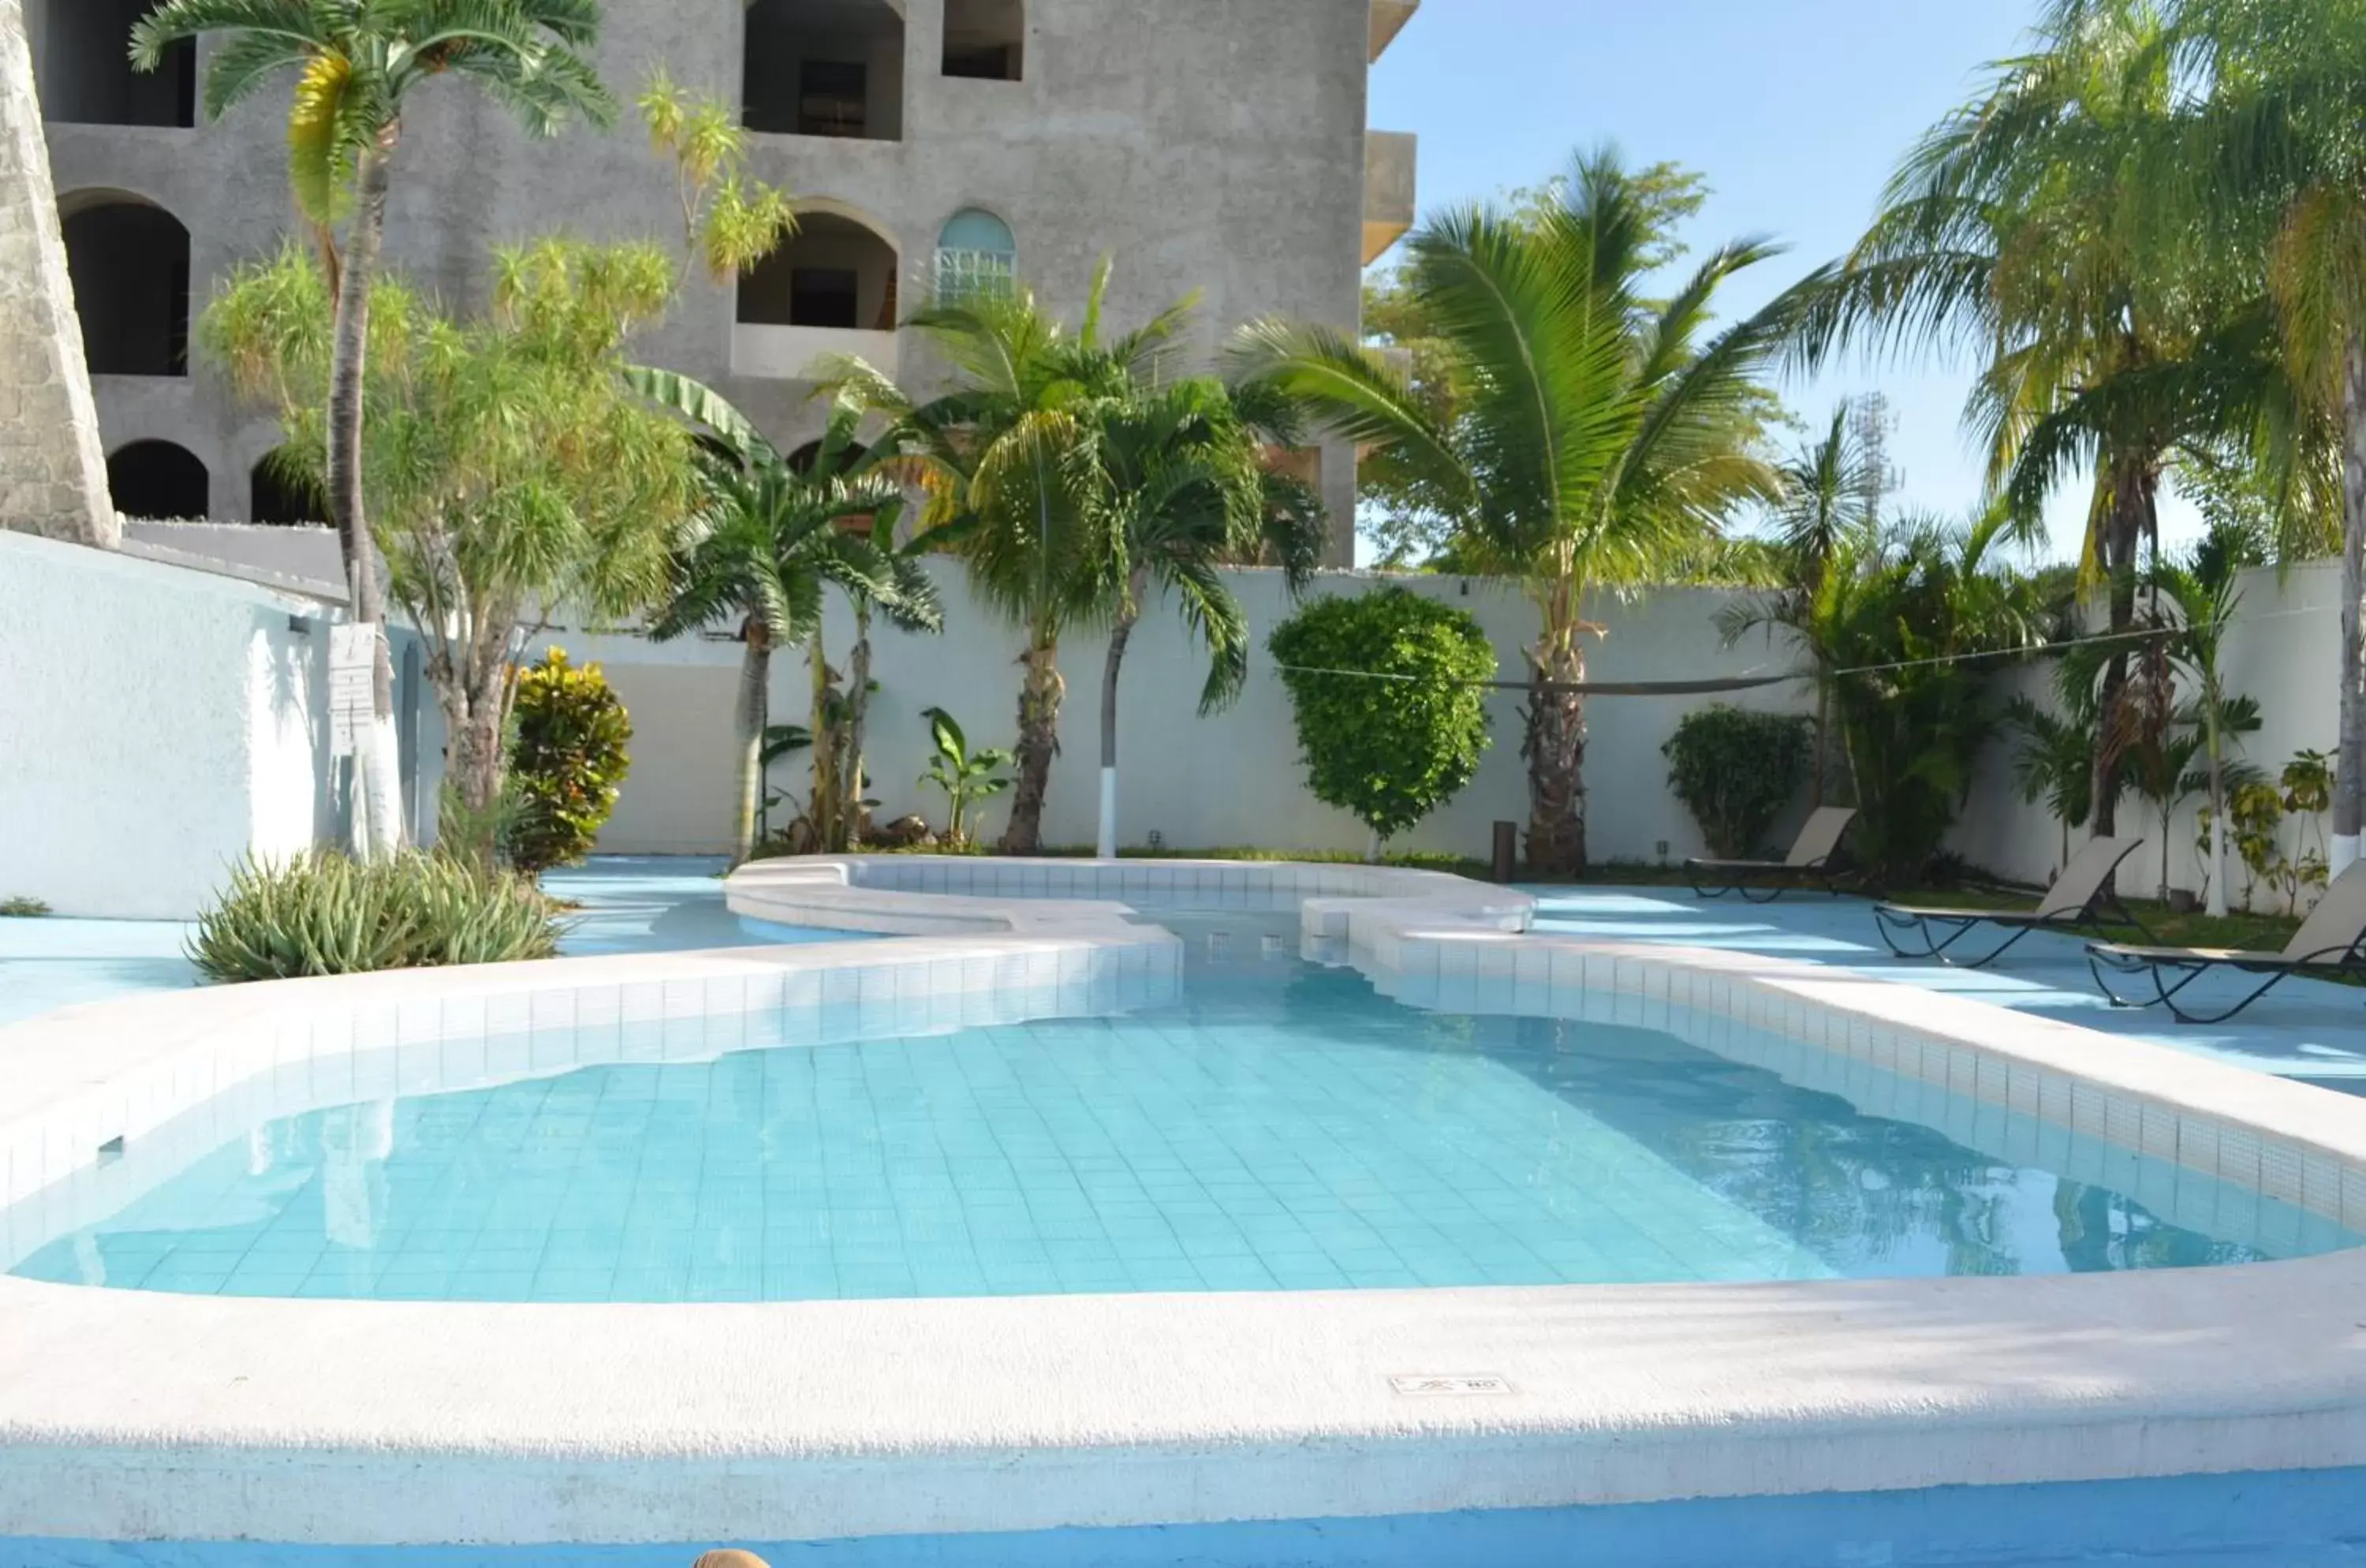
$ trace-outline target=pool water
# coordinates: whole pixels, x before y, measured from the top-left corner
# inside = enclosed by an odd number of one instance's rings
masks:
[[[1140,1014],[819,1046],[787,1043],[689,1065],[601,1066],[484,1089],[348,1106],[274,1121],[203,1157],[100,1222],[40,1243],[12,1271],[47,1280],[193,1293],[495,1301],[708,1301],[1742,1280],[2088,1271],[2226,1264],[2352,1245],[2359,1239],[2251,1199],[2253,1222],[2216,1238],[2168,1223],[2121,1192],[2011,1164],[1649,1031],[1549,1021],[1429,1015],[1390,1003],[1355,973],[1303,964],[1273,916],[1172,917],[1190,948],[1182,1004]]]

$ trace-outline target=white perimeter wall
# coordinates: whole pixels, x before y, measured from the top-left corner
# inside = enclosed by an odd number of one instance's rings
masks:
[[[1203,722],[1195,716],[1206,663],[1192,653],[1171,605],[1155,608],[1133,638],[1125,668],[1121,723],[1121,842],[1139,847],[1155,829],[1170,850],[1242,847],[1362,852],[1365,830],[1306,793],[1288,698],[1264,649],[1265,637],[1291,610],[1279,573],[1244,570],[1231,577],[1256,628],[1252,678],[1237,705]],[[633,853],[715,852],[726,848],[732,797],[732,701],[740,648],[707,639],[654,646],[632,638],[564,634],[540,639],[605,665],[635,720],[634,769],[603,849]],[[963,725],[973,744],[1008,747],[1015,738],[1020,637],[972,603],[956,563],[931,562],[948,602],[948,632],[934,639],[884,632],[875,638],[876,693],[867,749],[883,821],[914,811],[942,826],[942,797],[917,784],[930,751],[924,708],[941,705]],[[1587,765],[1595,857],[1647,861],[1699,852],[1699,832],[1668,791],[1661,748],[1684,712],[1710,698],[1597,699]],[[1594,649],[1593,674],[1605,681],[1659,681],[1788,670],[1788,654],[1756,641],[1725,651],[1712,622],[1723,594],[1674,589],[1594,609],[1610,629]],[[1103,637],[1082,634],[1062,647],[1069,690],[1044,832],[1051,846],[1090,846],[1096,835]],[[1395,847],[1487,856],[1493,821],[1527,819],[1517,694],[1491,697],[1494,745],[1471,787]],[[1496,644],[1504,680],[1523,679],[1522,643],[1535,635],[1536,611],[1515,588],[1458,578],[1408,578],[1405,586],[1474,614]],[[806,722],[810,681],[799,654],[776,658],[772,686],[774,722]],[[1326,573],[1313,595],[1368,592],[1380,578]],[[1738,703],[1801,711],[1797,687],[1742,694]],[[833,604],[827,644],[841,666],[851,637],[851,618]],[[774,786],[802,795],[807,784],[800,761],[778,764]],[[998,832],[1008,799],[988,807],[986,825]],[[1375,684],[1371,701],[1386,703],[1389,688]]]
[[[220,577],[15,533],[0,532],[0,897],[39,897],[62,914],[181,919],[194,915],[242,853],[287,854],[312,844],[330,806],[320,637],[291,627],[291,615],[319,615],[320,606]]]
[[[2269,568],[2247,573],[2224,653],[2227,691],[2258,698],[2264,727],[2240,741],[2240,754],[2273,778],[2299,750],[2335,750],[2338,735],[2339,568],[2334,561],[2279,571]],[[2011,773],[2012,744],[2008,737],[1991,746],[1955,836],[1955,845],[1972,863],[2023,882],[2044,883],[2060,864],[2060,829],[2042,807],[2023,803]],[[2146,845],[2120,880],[2124,891],[2149,896],[2160,885],[2164,835],[2157,811],[2132,794],[2120,806],[2119,833],[2143,838]],[[2207,801],[2198,796],[2179,807],[2167,832],[2169,886],[2201,892],[2207,879],[2197,846],[2200,809]],[[2017,691],[2042,704],[2050,703],[2049,671],[2036,667],[2015,671],[1993,686],[1993,701],[2000,705]],[[2328,819],[2285,823],[2286,853],[2296,854],[2304,847],[2323,852]],[[2230,847],[2231,897],[2242,904],[2247,876]],[[2259,887],[2253,903],[2262,910],[2280,908],[2270,889]]]
[[[69,914],[184,918],[197,911],[241,853],[286,854],[338,831],[321,687],[327,619],[320,604],[217,575],[0,532],[0,897],[35,897]],[[1122,842],[1140,847],[1155,829],[1169,849],[1363,850],[1363,829],[1305,792],[1288,701],[1262,644],[1291,608],[1278,574],[1251,570],[1233,579],[1255,625],[1256,651],[1247,692],[1233,709],[1203,721],[1194,712],[1204,671],[1168,606],[1155,610],[1136,636],[1126,669],[1121,750]],[[602,849],[617,853],[714,853],[726,849],[733,788],[731,709],[740,649],[719,638],[668,644],[561,631],[539,640],[605,664],[635,720],[634,770]],[[941,826],[942,798],[918,785],[930,745],[923,708],[946,706],[983,746],[1014,739],[1020,637],[971,602],[956,563],[935,562],[949,608],[949,632],[935,639],[880,632],[869,756],[884,819],[916,811]],[[2231,688],[2260,698],[2268,726],[2247,749],[2271,773],[2298,749],[2334,746],[2338,572],[2331,566],[2250,574],[2227,652]],[[1715,698],[1594,698],[1587,766],[1594,858],[1645,863],[1699,852],[1699,832],[1668,789],[1662,747],[1684,713]],[[1791,655],[1759,639],[1724,649],[1713,626],[1722,593],[1672,589],[1594,608],[1608,633],[1594,649],[1593,675],[1608,682],[1662,682],[1785,672]],[[2057,865],[2059,833],[2042,807],[2020,801],[2002,741],[1988,755],[1954,842],[1976,865],[2041,883]],[[1086,634],[1062,649],[1070,690],[1046,825],[1051,845],[1087,846],[1095,835],[1102,637]],[[1491,697],[1495,743],[1470,788],[1397,846],[1485,857],[1494,819],[1526,822],[1518,694]],[[1396,579],[1474,615],[1496,644],[1503,678],[1517,681],[1536,615],[1517,590],[1479,579]],[[803,722],[809,705],[802,655],[775,660],[775,722]],[[2199,889],[2194,803],[2186,804],[2169,832],[2171,886]],[[2151,840],[2125,886],[2148,892],[2158,878],[2159,826],[2132,802],[2122,824]],[[439,778],[440,723],[429,700],[422,715],[426,799]],[[1728,699],[1760,708],[1806,711],[1801,688],[1784,684]],[[1365,593],[1383,580],[1339,573],[1319,579],[1313,594]],[[852,634],[849,616],[834,604],[827,638],[841,661]],[[774,788],[802,795],[805,770],[794,758],[774,769]],[[2043,693],[2045,671],[2032,668],[1997,684]],[[995,802],[984,826],[998,832],[1007,802]]]

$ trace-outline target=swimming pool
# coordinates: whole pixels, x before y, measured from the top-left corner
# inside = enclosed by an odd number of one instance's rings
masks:
[[[63,1283],[230,1295],[528,1302],[724,1302],[1078,1293],[1691,1282],[2086,1272],[2231,1264],[2331,1251],[2359,1241],[2332,1222],[2214,1181],[2184,1182],[2176,1223],[2111,1183],[2021,1163],[2001,1151],[2031,1130],[1997,1120],[1978,1128],[1991,1153],[1645,1027],[1414,1010],[1381,998],[1360,974],[1301,962],[1289,917],[1177,910],[1154,919],[1187,938],[1183,996],[1141,1011],[814,1044],[777,1014],[757,1018],[727,1054],[522,1077],[468,1090],[332,1105],[243,1127],[182,1169],[152,1172],[129,1204],[42,1241],[20,1225],[14,1274]]]
[[[191,993],[21,1027],[0,1043],[0,1162],[13,1258],[88,1231],[86,1286],[0,1275],[0,1533],[27,1562],[338,1562],[365,1547],[427,1563],[653,1562],[701,1542],[769,1542],[818,1563],[1203,1560],[1230,1568],[1568,1560],[1595,1548],[1646,1564],[2011,1562],[2263,1545],[2236,1515],[2266,1511],[2295,1550],[2366,1539],[2366,1515],[2337,1472],[2366,1463],[2366,1251],[2339,1248],[2366,1226],[2366,1134],[2357,1102],[1980,1005],[1776,960],[1524,935],[1525,899],[1448,878],[1356,868],[878,861],[763,867],[733,879],[740,917],[919,935],[876,942],[628,957]],[[199,1216],[227,1233],[262,1214],[310,1264],[243,1292],[193,1248],[180,1284],[109,1271],[107,1226],[220,1158],[220,1192],[261,1204],[255,1131],[276,1123],[260,1154],[296,1200]],[[1407,1217],[1459,1201],[1502,1235],[1628,1235],[1575,1262],[1673,1269],[1652,1283],[1569,1282],[1572,1259],[1522,1242],[1548,1279],[1498,1283],[1476,1251],[1426,1256]],[[1091,1281],[1153,1213],[1200,1282]],[[1748,1276],[1682,1271],[1707,1215],[1763,1241]],[[649,1258],[546,1255],[647,1201]],[[604,1146],[691,1120],[712,1124],[627,1185]],[[1300,932],[1356,972],[1310,970],[1265,942],[1264,912],[1301,905]],[[1324,1235],[1327,1205],[1376,1235],[1414,1282],[1354,1278],[1364,1235]],[[505,1221],[421,1225],[416,1204],[482,1192]],[[955,1181],[947,1141],[985,1129],[1005,1170]],[[1114,900],[1189,907],[1185,940],[1126,920]],[[1348,1287],[1290,1288],[1275,1267],[1317,1255]],[[922,1293],[920,1263],[975,1270],[974,1293]],[[568,1097],[556,1122],[495,1110],[502,1093]],[[1208,1275],[1245,1260],[1274,1284],[1218,1288]],[[948,1068],[997,1041],[975,1084]],[[434,1236],[409,1268],[380,1252]],[[1164,1052],[1199,1073],[1141,1073]],[[469,1272],[511,1277],[468,1300]]]

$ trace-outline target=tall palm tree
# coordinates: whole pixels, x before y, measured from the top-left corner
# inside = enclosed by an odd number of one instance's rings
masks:
[[[299,208],[317,229],[334,298],[326,468],[326,500],[343,547],[355,621],[377,628],[373,739],[362,760],[368,851],[389,852],[400,841],[398,758],[393,724],[392,672],[361,476],[365,368],[372,286],[382,256],[389,186],[405,107],[413,91],[441,75],[468,80],[513,112],[533,135],[551,136],[576,116],[605,127],[615,107],[584,56],[599,33],[597,0],[165,0],[132,29],[130,54],[139,70],[155,71],[175,44],[208,34],[225,35],[208,67],[205,112],[216,119],[287,71],[298,76],[288,123],[292,180]],[[332,238],[336,221],[350,218],[342,251]]]
[[[1776,254],[1768,243],[1743,240],[1719,248],[1662,304],[1647,298],[1656,232],[1637,182],[1611,151],[1583,155],[1554,198],[1516,212],[1487,206],[1433,218],[1410,243],[1412,287],[1470,370],[1470,395],[1460,416],[1442,424],[1397,373],[1343,333],[1275,320],[1245,328],[1232,350],[1234,375],[1299,398],[1344,437],[1390,450],[1459,507],[1463,558],[1526,579],[1542,624],[1527,653],[1531,684],[1523,751],[1530,778],[1529,863],[1545,874],[1574,874],[1586,864],[1583,696],[1590,596],[1603,590],[1651,582],[1699,550],[1735,506],[1774,493],[1776,477],[1754,448],[1757,379],[1796,325],[1820,276],[1719,333],[1711,325],[1721,287]]]
[[[1778,466],[1780,488],[1773,512],[1778,563],[1789,584],[1766,619],[1801,639],[1813,662],[1818,704],[1812,796],[1814,806],[1822,807],[1831,772],[1832,664],[1828,650],[1816,645],[1816,606],[1835,559],[1878,531],[1881,495],[1886,478],[1880,457],[1858,434],[1855,406],[1845,400],[1836,408],[1825,437]],[[1747,605],[1738,601],[1722,618],[1729,644],[1742,633]]]
[[[670,372],[635,368],[626,380],[646,397],[685,416],[709,434],[708,502],[680,548],[673,595],[649,629],[664,641],[737,620],[744,649],[736,718],[739,769],[733,825],[735,864],[753,855],[761,797],[772,654],[779,649],[806,645],[817,668],[814,745],[822,750],[827,679],[820,637],[826,587],[834,584],[865,594],[917,624],[942,624],[931,590],[907,598],[910,582],[852,523],[892,532],[905,502],[900,484],[882,468],[844,464],[860,410],[843,401],[834,409],[824,457],[800,472],[727,401],[694,381]],[[817,756],[816,815],[835,811],[841,803],[837,773]]]
[[[1239,398],[1214,378],[1195,378],[1098,406],[1087,449],[1098,470],[1094,488],[1109,517],[1097,536],[1119,556],[1106,580],[1116,590],[1104,670],[1100,711],[1101,794],[1097,854],[1107,860],[1118,852],[1120,680],[1132,633],[1155,594],[1173,598],[1189,629],[1209,652],[1211,668],[1200,702],[1203,716],[1235,700],[1246,678],[1251,637],[1246,615],[1221,570],[1270,557],[1280,568],[1294,596],[1319,565],[1326,530],[1325,512],[1311,487],[1267,466],[1267,449],[1296,444],[1291,410],[1272,396],[1251,390]]]
[[[2175,31],[2183,63],[2213,90],[2210,102],[2196,118],[2198,154],[2180,159],[2180,168],[2203,171],[2191,209],[2205,218],[2234,220],[2255,242],[2281,322],[2289,369],[2312,403],[2338,422],[2343,456],[2339,744],[2330,870],[2337,875],[2359,856],[2366,816],[2366,633],[2360,626],[2366,599],[2366,30],[2351,0],[2176,0]]]
[[[1132,333],[1104,337],[1101,320],[1111,268],[1105,260],[1096,271],[1083,319],[1073,331],[1040,306],[1031,290],[975,291],[920,311],[907,324],[930,341],[951,368],[952,389],[925,403],[916,402],[873,368],[851,359],[830,367],[824,379],[890,420],[891,436],[931,495],[930,525],[959,528],[957,549],[975,594],[1020,629],[1024,638],[1016,756],[1019,775],[1001,849],[1011,855],[1037,853],[1066,684],[1057,663],[1061,641],[1072,630],[1110,623],[1120,598],[1121,556],[1110,540],[1113,513],[1094,447],[1103,417],[1154,386],[1192,302],[1179,302]]]
[[[2157,229],[2141,205],[2143,171],[2169,135],[2176,94],[2162,15],[2154,0],[2080,0],[2045,17],[2024,54],[1996,64],[1988,89],[1930,130],[1903,161],[1870,228],[1808,321],[1800,347],[1810,365],[1846,342],[1972,353],[1981,365],[1966,414],[1987,447],[1992,482],[2034,510],[2071,454],[2093,460],[2094,484],[2082,565],[2089,581],[2109,585],[2111,631],[2124,636],[2135,624],[2138,554],[2158,540],[2159,491],[2184,418],[2175,367],[2188,352],[2195,303],[2180,290],[2180,269],[2146,248]],[[2080,417],[2057,425],[2040,462],[2023,468],[2024,449],[2034,428],[2083,398]],[[2094,793],[2096,831],[2112,831],[2119,781],[2099,776]],[[2128,674],[2124,656],[2107,664],[2103,705],[2114,706]]]

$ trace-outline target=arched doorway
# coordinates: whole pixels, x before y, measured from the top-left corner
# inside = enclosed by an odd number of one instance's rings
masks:
[[[126,517],[162,520],[203,520],[210,510],[210,477],[204,463],[182,446],[162,440],[145,440],[126,445],[109,457],[107,469],[115,509]]]
[[[799,213],[796,232],[739,280],[738,320],[744,324],[893,331],[898,322],[898,256],[892,243],[856,219],[828,210],[806,210]]]
[[[190,299],[190,246],[188,231],[171,213],[132,197],[84,193],[62,199],[64,243],[90,371],[96,375],[179,377],[187,374]]]
[[[267,455],[252,469],[250,519],[253,523],[283,525],[322,524],[328,519],[326,504],[308,478],[287,462],[283,450]]]
[[[1025,26],[1023,0],[946,0],[941,73],[946,77],[1016,82],[1023,78]]]
[[[882,0],[755,0],[746,17],[743,114],[746,129],[760,133],[895,141],[903,135],[905,27],[899,10]]]
[[[155,72],[136,72],[129,61],[129,39],[134,25],[154,7],[155,0],[36,0],[28,8],[35,55],[36,79],[44,118],[60,122],[186,129],[195,125],[197,95],[196,50],[192,42],[176,44]]]

